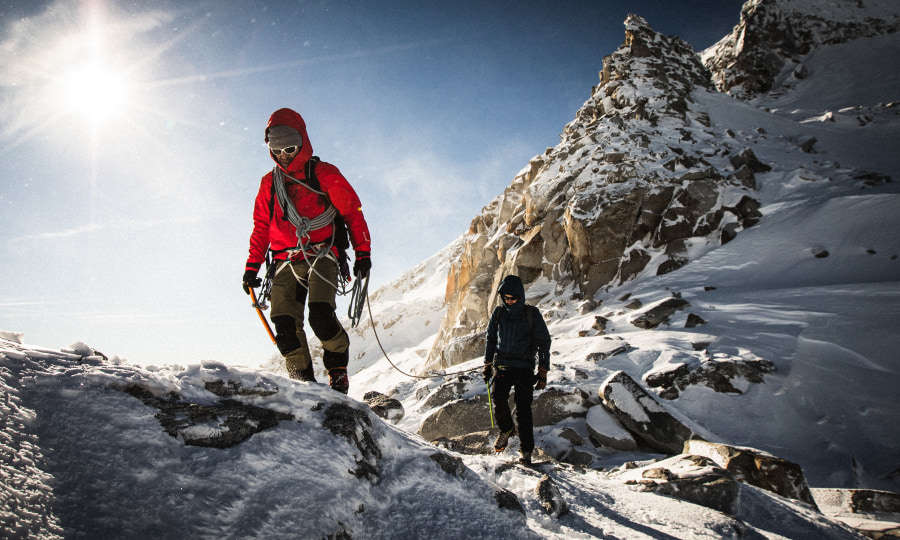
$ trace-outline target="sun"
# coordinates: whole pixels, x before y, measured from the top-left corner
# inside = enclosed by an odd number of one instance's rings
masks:
[[[99,123],[122,111],[127,101],[127,85],[122,77],[113,70],[105,66],[99,61],[94,61],[72,69],[67,72],[61,81],[62,103],[67,112],[81,115],[95,122]]]

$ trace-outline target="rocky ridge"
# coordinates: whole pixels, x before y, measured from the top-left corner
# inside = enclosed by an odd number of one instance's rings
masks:
[[[900,30],[900,17],[893,2],[878,0],[849,0],[829,2],[826,11],[822,3],[809,0],[751,0],[744,4],[739,23],[730,34],[703,53],[703,61],[712,73],[712,80],[718,89],[742,100],[749,100],[776,89],[780,85],[789,86],[791,81],[804,78],[806,73],[802,58],[819,45],[843,43],[856,39],[893,33]],[[835,10],[841,15],[835,18]]]
[[[482,343],[480,334],[495,303],[493,292],[505,274],[518,274],[528,286],[542,279],[590,303],[595,294],[649,273],[664,274],[682,266],[689,260],[732,239],[737,233],[759,221],[759,202],[754,196],[755,174],[769,170],[742,141],[722,136],[711,127],[709,117],[695,102],[694,92],[715,92],[708,72],[690,46],[678,37],[660,35],[641,17],[631,14],[625,22],[625,42],[614,54],[605,57],[598,87],[561,134],[561,143],[532,159],[503,193],[486,206],[472,222],[461,255],[451,264],[445,297],[448,307],[438,339],[428,355],[428,365],[450,366],[477,356]]]

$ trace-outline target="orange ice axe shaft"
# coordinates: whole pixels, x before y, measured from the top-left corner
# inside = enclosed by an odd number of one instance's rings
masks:
[[[253,302],[253,306],[256,310],[260,319],[264,325],[269,336],[273,343],[277,345],[276,342],[275,336],[273,332],[258,303],[256,294],[254,288],[249,288],[250,294]]]

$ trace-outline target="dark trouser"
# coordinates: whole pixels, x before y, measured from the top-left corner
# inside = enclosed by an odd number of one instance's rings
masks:
[[[509,392],[514,389],[514,394],[516,425],[520,441],[520,452],[532,452],[534,448],[534,442],[532,412],[533,388],[535,380],[533,370],[524,368],[506,368],[504,369],[495,369],[495,374],[491,382],[491,390],[497,424],[498,428],[502,431],[510,431],[514,426],[512,416],[509,406]]]
[[[292,377],[301,371],[313,368],[304,327],[305,305],[308,299],[310,326],[324,348],[323,362],[326,368],[347,368],[349,338],[335,314],[335,300],[338,271],[337,263],[331,257],[322,257],[316,261],[314,270],[306,259],[288,263],[282,262],[273,280],[271,299],[271,318],[276,330],[276,343],[286,362],[287,370]]]

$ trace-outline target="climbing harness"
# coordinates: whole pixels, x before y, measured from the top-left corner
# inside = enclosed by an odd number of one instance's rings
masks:
[[[308,243],[310,233],[321,228],[334,224],[338,215],[336,208],[330,202],[326,193],[284,172],[281,168],[276,166],[273,170],[273,176],[272,180],[274,196],[282,210],[283,214],[296,229],[297,247],[283,250],[287,255],[287,262],[301,257],[309,261],[311,270],[325,281],[331,284],[340,295],[347,294],[346,287],[350,277],[345,275],[341,263],[334,255],[332,248],[335,246],[337,227],[332,227],[332,234],[328,241],[310,245]],[[328,200],[328,205],[322,213],[312,218],[299,215],[294,205],[290,203],[287,192],[285,177],[294,183],[299,184]],[[318,272],[316,265],[323,257],[332,259],[339,268],[337,283],[332,283]],[[314,157],[307,162],[306,169],[306,176],[309,180],[314,177],[314,168],[319,159]],[[295,272],[295,278],[300,279]]]

